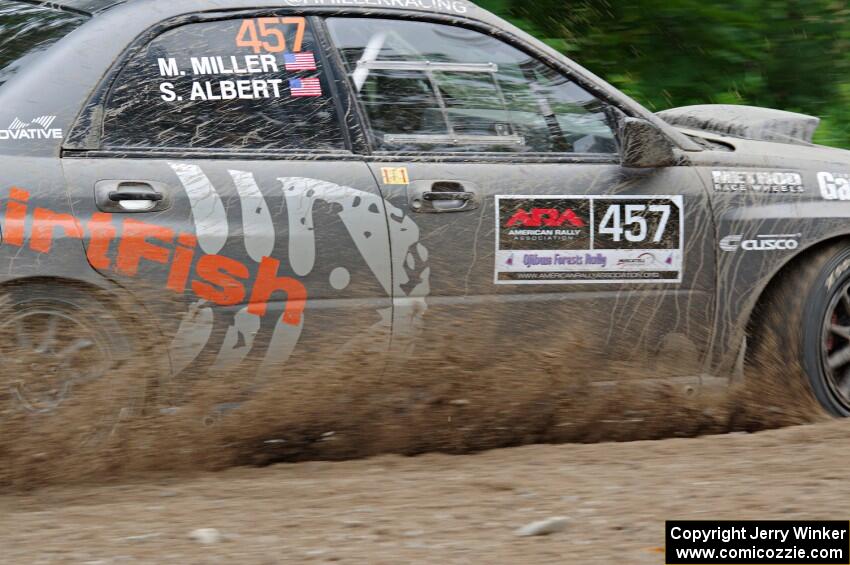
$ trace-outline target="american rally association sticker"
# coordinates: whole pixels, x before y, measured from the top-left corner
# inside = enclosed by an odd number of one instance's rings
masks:
[[[502,284],[659,283],[679,283],[682,279],[684,239],[683,196],[548,196],[496,196],[497,219],[495,283]]]

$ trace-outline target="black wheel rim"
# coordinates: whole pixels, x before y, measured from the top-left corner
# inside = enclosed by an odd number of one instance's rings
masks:
[[[821,355],[821,365],[825,380],[831,394],[845,409],[850,410],[850,281],[843,284],[832,296],[823,323]]]
[[[49,413],[56,410],[71,397],[74,387],[99,379],[107,373],[109,365],[109,350],[103,335],[76,312],[48,305],[31,305],[15,312],[2,322],[2,344],[0,348],[4,365],[10,370],[5,380],[14,405],[31,413]]]

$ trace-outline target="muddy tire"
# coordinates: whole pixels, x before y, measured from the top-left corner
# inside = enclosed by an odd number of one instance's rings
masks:
[[[149,343],[146,333],[138,323],[130,319],[112,302],[92,290],[66,284],[30,283],[0,290],[0,402],[0,419],[26,419],[28,427],[55,426],[76,426],[88,440],[107,435],[120,423],[142,413],[156,369],[149,352],[142,351],[142,344]]]
[[[783,272],[758,309],[749,328],[748,369],[771,387],[764,391],[766,402],[776,401],[782,396],[805,412],[805,403],[813,399],[832,416],[850,417],[850,241],[822,249]]]

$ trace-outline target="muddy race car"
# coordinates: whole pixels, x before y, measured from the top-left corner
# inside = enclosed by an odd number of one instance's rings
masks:
[[[179,404],[187,382],[228,374],[242,396],[297,373],[367,361],[378,374],[405,360],[441,358],[450,344],[454,362],[511,355],[519,372],[543,350],[556,350],[564,367],[580,358],[583,376],[616,359],[691,388],[743,378],[748,367],[779,360],[788,379],[807,383],[820,403],[834,415],[850,415],[850,153],[812,144],[818,118],[752,107],[698,106],[651,113],[591,73],[516,28],[463,0],[0,0],[0,264],[1,394],[6,410],[52,414],[93,383],[108,383],[130,362],[142,360],[126,396],[172,395],[160,404]]]

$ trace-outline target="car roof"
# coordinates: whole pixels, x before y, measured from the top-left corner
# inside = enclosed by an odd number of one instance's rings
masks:
[[[209,0],[205,8],[219,10],[253,8],[312,8],[316,7],[335,8],[342,10],[354,10],[384,9],[394,11],[418,13],[429,12],[433,13],[468,17],[486,20],[493,15],[467,0],[270,0]],[[160,9],[169,3],[175,13],[183,12],[182,8],[192,2],[162,2],[155,0],[17,0],[26,3],[47,6],[68,11],[89,15],[101,13],[121,4],[128,4],[132,7],[146,5]]]
[[[66,11],[88,15],[93,15],[106,10],[112,7],[127,1],[128,0],[17,0],[21,2],[37,5],[41,5]]]

